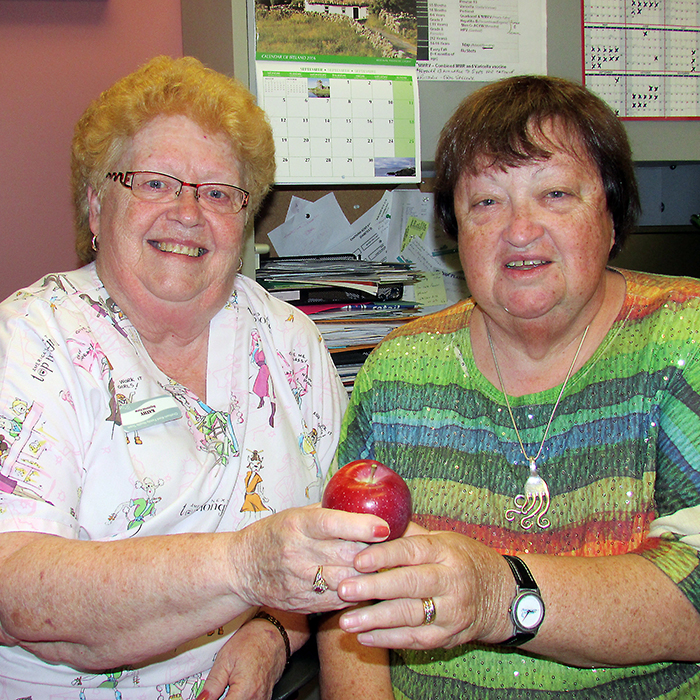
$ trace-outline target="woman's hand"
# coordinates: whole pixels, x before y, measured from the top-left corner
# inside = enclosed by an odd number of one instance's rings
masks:
[[[236,532],[190,533],[134,538],[109,542],[76,540],[38,533],[13,532],[0,534],[0,643],[21,646],[51,663],[67,663],[88,672],[141,663],[225,624],[252,607],[267,605],[272,608],[299,612],[328,611],[349,606],[335,594],[339,581],[356,574],[352,559],[371,542],[379,542],[389,535],[388,525],[380,518],[308,506],[277,513]],[[320,565],[329,590],[320,594],[314,592],[314,579]],[[173,585],[173,568],[178,570],[180,585]]]
[[[507,619],[507,610],[513,596],[513,580],[505,560],[494,550],[465,536],[448,532],[430,532],[412,524],[404,537],[369,547],[355,557],[355,568],[362,572],[377,572],[348,579],[340,583],[338,593],[344,601],[355,602],[379,599],[379,603],[349,611],[340,617],[340,627],[347,632],[358,633],[358,641],[364,645],[411,649],[448,648],[474,640],[498,643],[512,634]],[[426,626],[423,600],[431,597],[435,607],[434,622]]]
[[[228,700],[269,700],[273,689],[285,669],[286,655],[285,646],[278,630],[264,619],[251,619],[239,629],[236,633],[220,650],[197,700],[217,700],[224,697]]]
[[[236,534],[235,548],[231,553],[230,559],[237,586],[236,592],[252,606],[264,605],[277,609],[305,613],[329,611],[348,607],[351,603],[338,598],[337,589],[339,582],[357,574],[353,564],[356,555],[367,547],[366,543],[379,542],[389,535],[388,525],[381,519],[375,516],[325,509],[317,505],[286,510],[258,521]],[[324,593],[314,592],[314,581],[320,566],[327,589]]]

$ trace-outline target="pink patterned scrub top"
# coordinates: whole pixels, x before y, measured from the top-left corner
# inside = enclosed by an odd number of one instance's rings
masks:
[[[0,532],[35,531],[73,539],[106,541],[153,535],[237,530],[258,519],[290,507],[317,502],[338,441],[347,396],[315,325],[298,310],[273,298],[252,280],[238,275],[230,299],[210,323],[206,397],[199,397],[161,372],[148,355],[137,332],[105,290],[92,263],[76,271],[49,275],[0,304]],[[104,674],[83,674],[67,666],[48,664],[18,647],[0,647],[0,700],[66,698],[78,700],[196,698],[218,650],[249,615],[135,670],[126,669]]]

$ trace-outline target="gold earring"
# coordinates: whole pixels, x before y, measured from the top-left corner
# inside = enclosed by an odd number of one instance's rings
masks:
[[[91,247],[94,252],[97,252],[99,248],[99,243],[95,234],[93,234],[91,243]]]

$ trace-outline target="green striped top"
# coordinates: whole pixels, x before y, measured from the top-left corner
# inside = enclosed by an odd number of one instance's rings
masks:
[[[637,552],[659,566],[700,610],[700,362],[700,281],[623,271],[627,285],[626,299],[616,321],[594,355],[570,378],[537,464],[552,496],[546,529],[507,514],[529,473],[502,395],[477,369],[472,352],[468,324],[475,303],[470,299],[394,331],[374,351],[359,374],[345,420],[339,450],[339,464],[365,456],[386,463],[406,478],[414,498],[414,520],[427,528],[455,531],[479,540],[503,553],[531,552],[567,556],[601,556]],[[468,698],[508,700],[512,698],[700,698],[700,668],[694,664],[660,663],[640,667],[579,669],[536,657],[520,650],[471,644],[448,650],[419,651],[400,650],[392,654],[392,679],[397,700]],[[528,454],[536,454],[561,385],[540,393],[511,398],[514,416]]]

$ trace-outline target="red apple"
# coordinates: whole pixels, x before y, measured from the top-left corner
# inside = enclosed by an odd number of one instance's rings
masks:
[[[361,459],[350,462],[337,471],[332,477],[325,488],[322,501],[322,507],[358,513],[367,513],[379,516],[388,523],[390,530],[389,540],[400,537],[404,532],[410,520],[412,512],[412,499],[407,485],[400,475],[382,463],[374,460]]]

